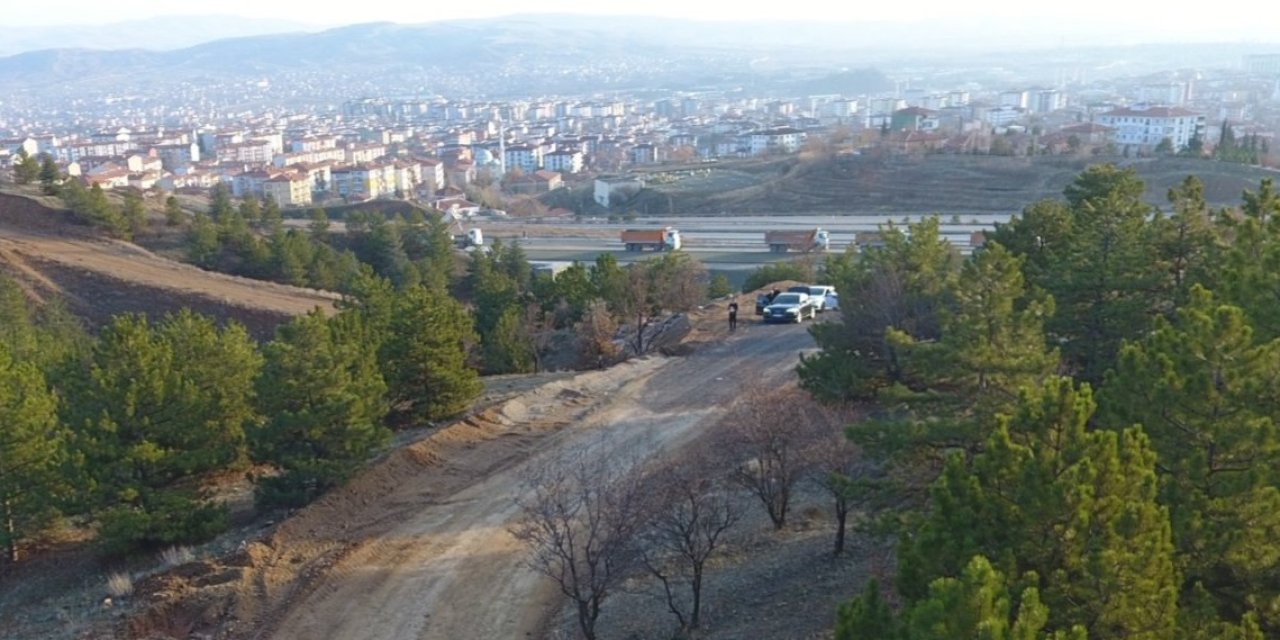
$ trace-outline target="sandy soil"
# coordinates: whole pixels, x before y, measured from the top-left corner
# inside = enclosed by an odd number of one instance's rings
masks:
[[[746,379],[780,382],[790,376],[798,352],[813,346],[804,328],[746,324],[732,339],[708,345],[682,358],[645,357],[607,370],[559,378],[401,449],[346,487],[285,522],[264,542],[247,545],[245,563],[223,635],[238,638],[511,638],[544,636],[553,625],[561,601],[549,583],[525,565],[525,553],[508,531],[518,514],[512,495],[524,469],[565,446],[598,436],[632,456],[679,447],[719,419]]]
[[[206,271],[162,257],[131,243],[100,238],[88,229],[70,222],[65,213],[24,197],[0,193],[0,268],[16,279],[36,299],[52,296],[63,298],[71,310],[96,326],[105,322],[114,314],[132,311],[158,315],[187,307],[216,317],[237,319],[262,339],[270,336],[276,324],[315,308],[332,309],[338,294],[271,283]]]

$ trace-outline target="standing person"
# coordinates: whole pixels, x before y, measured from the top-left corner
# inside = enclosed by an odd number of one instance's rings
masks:
[[[738,305],[735,298],[728,306],[728,310],[729,328],[731,332],[736,330],[737,323]]]

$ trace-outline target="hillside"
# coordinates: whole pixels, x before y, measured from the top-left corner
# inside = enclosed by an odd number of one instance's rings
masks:
[[[809,161],[793,159],[724,163],[649,182],[651,186],[621,208],[642,213],[758,213],[781,214],[828,213],[855,214],[939,214],[944,215],[1011,214],[1040,199],[1060,198],[1063,190],[1085,167],[1100,160],[1088,158],[932,155],[919,157],[892,157],[850,156]],[[1158,158],[1122,162],[1133,167],[1147,186],[1146,201],[1165,207],[1167,190],[1191,174],[1205,182],[1205,196],[1211,206],[1237,206],[1245,189],[1257,190],[1261,179],[1278,175],[1275,171],[1237,164],[1179,158]]]
[[[316,307],[329,308],[340,298],[337,294],[251,280],[210,272],[166,259],[131,243],[101,238],[60,211],[24,196],[0,193],[0,270],[17,280],[30,297],[38,299],[58,298],[64,300],[70,311],[95,328],[104,324],[112,315],[134,311],[155,317],[187,307],[204,314],[240,322],[258,339],[268,339],[279,324]]]

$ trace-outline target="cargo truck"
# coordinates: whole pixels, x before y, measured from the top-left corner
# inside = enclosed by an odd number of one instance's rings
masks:
[[[621,235],[621,240],[626,250],[631,252],[651,250],[660,251],[672,251],[679,250],[682,244],[679,230],[672,227],[667,227],[663,229],[632,229],[624,230]]]
[[[766,231],[765,236],[765,243],[769,245],[771,253],[786,253],[793,250],[806,253],[816,251],[824,252],[828,250],[830,242],[829,232],[819,228],[805,230],[784,230]]]

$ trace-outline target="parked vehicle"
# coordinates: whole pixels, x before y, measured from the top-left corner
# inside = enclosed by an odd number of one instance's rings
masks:
[[[764,308],[771,304],[774,298],[781,292],[776,289],[768,293],[757,294],[755,311],[756,315],[763,315]]]
[[[819,314],[827,309],[827,299],[828,295],[834,292],[834,287],[827,285],[797,285],[789,288],[789,292],[807,293],[811,298]]]
[[[663,229],[630,229],[622,231],[621,238],[627,252],[631,252],[651,250],[660,251],[672,251],[679,250],[682,245],[680,232],[671,226]]]
[[[816,317],[816,308],[810,296],[806,293],[792,292],[788,291],[778,295],[773,299],[772,303],[763,309],[763,319],[765,323],[776,322],[784,322],[801,323],[806,317],[812,319]]]
[[[820,228],[805,230],[777,230],[765,232],[765,243],[769,245],[771,253],[786,253],[790,251],[798,251],[806,253],[817,251],[824,252],[828,250],[830,242],[830,236],[829,232]]]
[[[455,246],[459,248],[477,248],[484,247],[484,239],[481,229],[473,227],[460,234],[454,234],[452,237]]]

